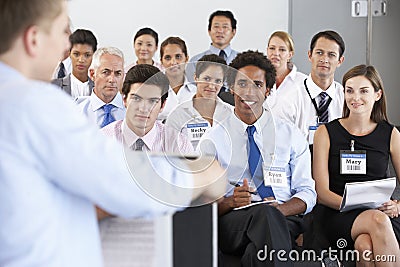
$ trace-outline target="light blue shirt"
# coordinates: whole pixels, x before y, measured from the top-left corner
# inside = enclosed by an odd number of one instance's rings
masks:
[[[221,49],[215,47],[211,44],[208,50],[207,50],[192,57],[189,61],[186,66],[186,71],[185,73],[188,80],[192,82],[194,81],[195,67],[196,64],[199,59],[205,55],[214,54],[218,56],[221,50]],[[230,45],[229,45],[224,49],[223,49],[226,55],[226,61],[227,65],[229,65],[237,55],[239,53],[237,51],[232,49]]]
[[[279,203],[284,203],[294,197],[301,199],[307,206],[305,213],[310,212],[316,203],[316,194],[314,181],[311,175],[311,158],[308,145],[304,137],[298,129],[280,120],[274,119],[269,111],[264,110],[263,114],[254,124],[256,131],[254,134],[255,141],[260,150],[263,162],[268,167],[282,168],[286,174],[287,182],[282,186],[272,186],[275,196]],[[219,125],[210,129],[204,136],[199,145],[201,152],[208,154],[215,155],[223,167],[227,169],[229,181],[241,184],[243,179],[251,177],[248,165],[248,136],[246,130],[248,125],[243,122],[233,113]],[[257,187],[263,180],[263,167],[259,166],[254,177],[254,183]],[[228,191],[227,196],[232,194],[232,186],[228,185]]]
[[[145,153],[123,152],[120,145],[105,136],[83,116],[77,111],[75,103],[63,92],[51,84],[27,79],[15,70],[0,62],[0,138],[0,266],[76,266],[102,266],[102,257],[94,203],[108,212],[122,217],[149,216],[166,212],[174,212],[178,208],[160,203],[163,202],[186,205],[190,202],[191,194],[188,189],[179,196],[182,192],[171,190],[169,199],[164,197],[170,190],[164,186],[168,182],[189,188],[192,183],[191,175],[170,167],[169,160],[162,157],[150,157]],[[149,191],[150,186],[154,186],[156,195],[162,193],[160,200],[148,196],[141,188]],[[140,183],[140,189],[135,181],[142,176],[147,178]],[[127,164],[131,167],[129,172]]]
[[[89,96],[80,97],[75,100],[81,113],[87,115],[88,119],[100,127],[104,119],[104,111],[102,107],[106,105],[94,92]],[[115,120],[121,120],[125,119],[126,109],[124,106],[121,94],[117,93],[113,100],[109,104],[116,106],[110,111]]]

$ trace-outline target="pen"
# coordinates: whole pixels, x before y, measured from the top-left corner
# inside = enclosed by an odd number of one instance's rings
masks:
[[[229,183],[233,186],[238,187],[242,186],[241,185],[235,182],[229,181]],[[257,191],[247,191],[251,194],[256,195],[258,194]]]

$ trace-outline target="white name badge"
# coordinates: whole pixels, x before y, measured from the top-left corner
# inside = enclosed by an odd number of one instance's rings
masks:
[[[201,123],[188,123],[187,125],[187,129],[188,137],[190,142],[199,141],[204,133],[206,132],[206,130],[210,128],[210,126],[208,122],[203,122]]]
[[[340,174],[366,174],[366,151],[364,150],[357,150],[353,151],[345,150],[341,150],[340,153]]]
[[[316,130],[317,130],[318,126],[309,126],[308,142],[310,145],[313,144],[314,135]]]
[[[264,165],[263,168],[264,181],[265,185],[278,186],[282,187],[283,186],[287,186],[287,178],[285,168],[281,167],[268,167]]]

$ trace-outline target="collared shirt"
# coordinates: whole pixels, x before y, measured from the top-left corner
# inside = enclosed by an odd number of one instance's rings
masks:
[[[214,47],[211,43],[209,49],[192,57],[189,61],[186,66],[186,77],[187,77],[189,81],[194,81],[195,67],[196,63],[199,59],[205,55],[214,54],[218,56],[221,50],[221,49]],[[226,63],[229,65],[237,55],[238,53],[237,51],[232,49],[230,45],[229,45],[224,49],[223,49],[226,55]]]
[[[308,140],[309,138],[309,128],[317,125],[317,112],[304,85],[304,80],[299,90],[295,91],[293,89],[293,93],[286,96],[281,105],[279,110],[275,112],[280,115],[280,117],[296,125]],[[325,92],[332,98],[328,108],[329,121],[342,117],[342,113],[344,101],[344,90],[342,85],[335,80]],[[311,98],[316,98],[315,100],[318,105],[319,101],[319,95],[323,90],[314,83],[310,74],[307,78],[306,83],[311,96]],[[309,140],[311,145],[314,140]]]
[[[286,202],[294,197],[301,199],[307,206],[305,213],[310,212],[316,203],[316,194],[314,182],[311,175],[311,158],[307,142],[298,129],[278,119],[274,119],[269,111],[264,110],[263,114],[254,124],[256,131],[254,135],[255,142],[260,150],[264,165],[259,167],[255,174],[254,183],[256,186],[263,182],[263,169],[266,167],[274,167],[283,169],[286,174],[287,182],[284,186],[272,186],[275,196],[279,203]],[[223,167],[227,169],[229,181],[241,183],[243,178],[247,178],[251,177],[248,165],[248,136],[246,130],[249,125],[244,124],[233,112],[226,120],[206,133],[200,144],[201,152],[213,155],[215,155]],[[227,196],[232,195],[232,186],[228,185],[228,191]]]
[[[89,96],[91,92],[90,93],[89,81],[89,77],[88,80],[86,82],[82,82],[79,80],[71,73],[71,95],[73,99],[83,96]]]
[[[153,127],[147,134],[142,137],[137,136],[127,125],[125,120],[119,120],[108,125],[102,128],[103,133],[108,136],[113,137],[118,141],[128,147],[134,148],[135,142],[140,138],[144,141],[146,150],[154,152],[167,152],[181,154],[187,154],[193,152],[193,149],[188,139],[183,135],[173,130],[167,126],[158,121],[156,121]]]
[[[86,115],[90,121],[94,123],[100,127],[104,119],[104,111],[102,107],[105,105],[107,105],[93,92],[90,96],[80,97],[75,100],[81,113]],[[126,108],[124,107],[122,97],[120,93],[117,93],[113,100],[107,104],[111,104],[115,106],[111,111],[111,113],[115,120],[121,120],[125,118]]]
[[[160,62],[155,62],[157,61],[153,60],[153,66],[157,67],[159,70],[163,71],[164,69],[164,68]],[[137,65],[137,61],[134,62],[128,65],[124,68],[125,74],[129,71],[130,67],[131,69],[132,67]]]
[[[182,103],[183,103],[190,100],[196,93],[197,89],[196,85],[194,83],[190,83],[186,78],[184,84],[179,90],[177,94],[175,92],[170,85],[168,92],[168,97],[165,103],[165,105],[162,112],[158,115],[158,120],[163,121],[167,119],[171,111],[173,110]]]
[[[182,133],[189,138],[189,133],[187,129],[187,124],[200,123],[208,123],[193,106],[193,98],[189,101],[184,102],[173,110],[166,121],[166,125],[173,128],[177,131]],[[217,96],[215,110],[213,116],[213,123],[212,127],[222,122],[233,110],[233,106],[227,104],[221,100]],[[196,149],[199,141],[197,140],[191,140],[194,149]]]
[[[298,71],[297,72],[297,67],[293,64],[290,72],[284,79],[277,90],[275,83],[272,89],[271,87],[270,93],[264,102],[264,108],[271,110],[274,116],[282,117],[279,113],[280,108],[279,106],[283,101],[287,97],[291,95],[295,91],[301,90],[301,85],[302,87],[304,81],[308,76]]]
[[[182,187],[190,188],[192,179],[190,174],[170,167],[169,161],[164,158],[131,151],[122,151],[122,147],[113,140],[104,137],[96,127],[88,123],[87,119],[76,111],[76,106],[69,96],[51,84],[27,79],[15,70],[0,62],[0,113],[13,115],[3,116],[0,123],[0,266],[43,266],[56,267],[69,266],[82,267],[91,266],[98,267],[102,266],[102,259],[96,214],[94,204],[113,214],[124,217],[146,216],[176,211],[176,207],[165,205],[155,200],[142,191],[133,180],[142,177],[163,178],[151,180],[151,185],[158,188],[163,197],[167,193],[183,205],[190,203],[191,195],[182,195],[175,186],[172,192],[165,188],[165,179],[171,183],[182,184]],[[127,163],[135,166],[130,174],[126,166]]]

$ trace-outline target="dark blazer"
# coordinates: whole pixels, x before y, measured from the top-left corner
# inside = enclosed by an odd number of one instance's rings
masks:
[[[69,74],[63,78],[59,78],[55,79],[52,80],[51,83],[58,86],[59,87],[68,94],[71,95],[71,74]],[[92,93],[94,85],[94,83],[88,76],[89,81],[88,85],[89,83],[90,94]]]

